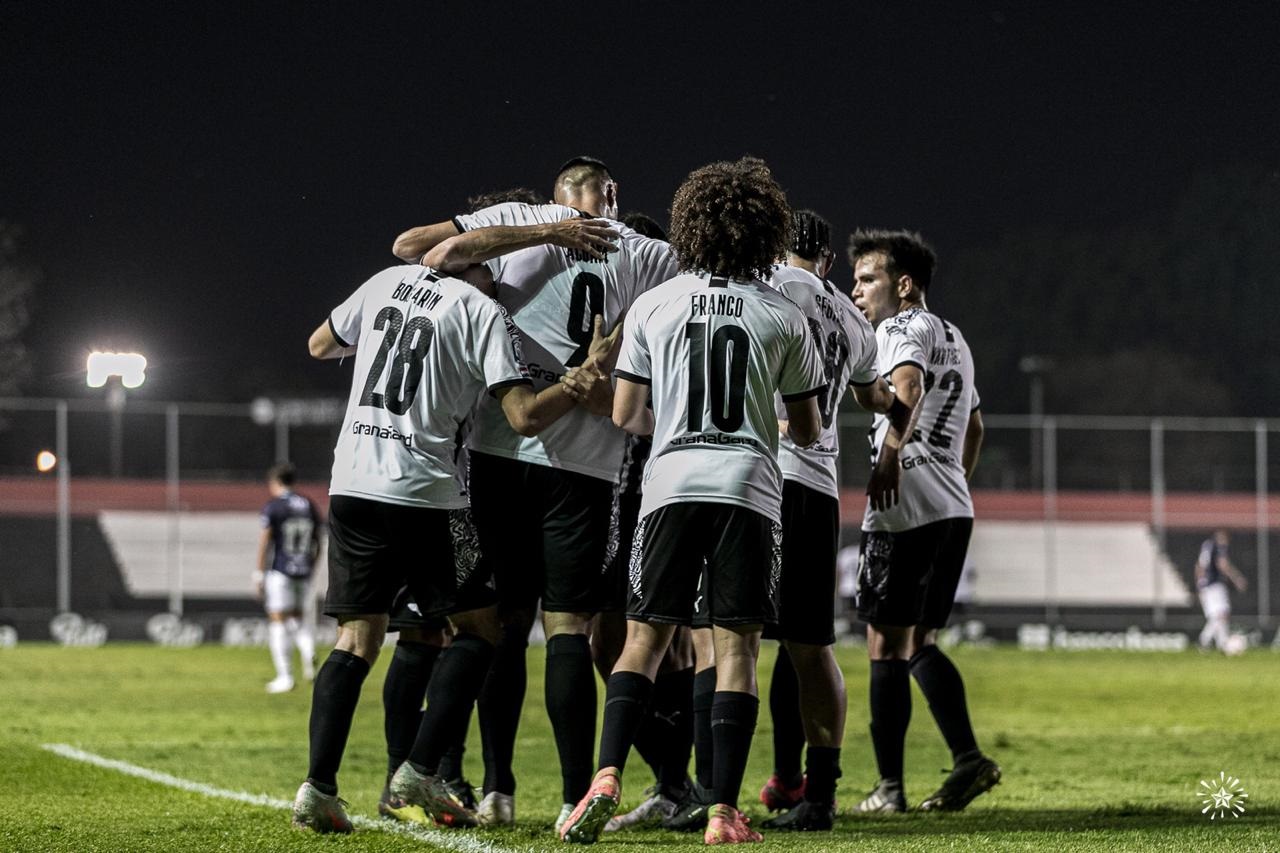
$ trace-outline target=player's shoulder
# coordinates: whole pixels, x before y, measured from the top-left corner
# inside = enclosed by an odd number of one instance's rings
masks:
[[[930,333],[933,328],[932,315],[924,309],[917,306],[901,312],[883,321],[877,329],[877,336],[887,339],[898,337],[918,338],[922,335]]]
[[[786,264],[775,264],[768,283],[773,288],[789,295],[793,292],[798,295],[823,291],[823,281],[813,273],[803,269]]]

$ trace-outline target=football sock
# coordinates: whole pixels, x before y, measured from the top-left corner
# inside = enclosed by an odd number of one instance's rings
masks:
[[[545,705],[552,725],[560,760],[564,803],[577,803],[586,793],[592,780],[597,705],[596,696],[596,677],[588,639],[585,635],[562,634],[553,636],[548,640],[546,648]]]
[[[714,750],[711,723],[716,681],[716,668],[713,666],[695,674],[692,695],[692,706],[694,726],[693,740],[695,761],[695,771],[698,784],[708,790],[713,786]]]
[[[642,674],[633,672],[615,672],[608,678],[600,745],[599,768],[614,767],[623,770],[636,733],[645,722],[650,699],[654,691],[654,683]]]
[[[901,660],[872,660],[870,666],[870,725],[876,762],[882,779],[901,780],[903,775],[905,736],[910,721],[911,705],[910,680],[908,662]]]
[[[774,773],[788,788],[796,788],[801,783],[801,755],[805,742],[803,723],[800,712],[800,691],[797,674],[785,647],[779,646],[769,690],[769,704],[773,727]]]
[[[965,690],[961,675],[949,658],[938,647],[930,645],[921,649],[910,659],[910,670],[926,699],[932,714],[953,756],[958,761],[960,757],[978,750],[968,711]]]
[[[369,662],[349,652],[334,649],[320,670],[314,683],[309,726],[310,743],[308,780],[323,792],[331,795],[336,792],[336,777],[345,748],[362,685],[370,669]]]
[[[291,617],[287,620],[286,625],[299,652],[303,673],[309,675],[314,667],[315,653],[315,642],[313,629],[309,621]]]
[[[477,704],[478,719],[481,732],[485,772],[483,786],[483,791],[515,795],[516,781],[512,770],[515,742],[527,686],[526,652],[528,643],[528,631],[522,627],[514,629],[506,626]]]
[[[657,777],[660,793],[676,801],[687,787],[689,763],[693,739],[692,695],[694,671],[691,667],[687,669],[659,674],[655,683],[654,698],[650,706],[649,721],[661,721],[664,725],[659,729],[662,733],[662,761]]]
[[[494,654],[494,646],[484,639],[473,634],[458,634],[439,656],[433,675],[427,688],[427,704],[418,733],[410,752],[409,761],[418,772],[430,775],[437,773],[440,758],[447,749],[464,739],[472,706],[482,688]]]
[[[278,678],[286,679],[291,677],[288,629],[283,622],[273,620],[268,622],[268,644],[271,657]]]
[[[441,647],[423,643],[398,641],[383,683],[384,732],[387,746],[388,768],[392,773],[406,760],[421,724],[423,702],[434,665],[441,652]]]
[[[746,693],[723,691],[716,691],[710,718],[714,746],[713,799],[716,804],[726,804],[736,808],[758,714],[759,698]]]
[[[463,759],[465,751],[465,743],[459,742],[447,748],[441,757],[438,767],[438,775],[444,780],[459,780],[463,778]],[[468,712],[467,723],[464,729],[470,728],[470,713]]]
[[[805,800],[823,805],[834,803],[837,779],[841,776],[840,763],[840,748],[808,746],[806,753],[806,761]]]

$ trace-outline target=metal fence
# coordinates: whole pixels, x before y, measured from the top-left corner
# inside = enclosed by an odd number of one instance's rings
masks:
[[[15,512],[56,518],[56,598],[48,606],[60,612],[69,609],[71,593],[70,507],[80,481],[95,481],[100,489],[148,483],[163,491],[163,509],[175,515],[192,506],[187,497],[194,484],[259,484],[271,463],[288,459],[298,467],[300,479],[319,484],[327,481],[333,445],[345,405],[343,400],[260,400],[250,404],[175,403],[117,398],[67,399],[0,398],[0,482],[16,493],[18,484],[37,484],[19,496],[0,495],[0,516]],[[1063,501],[1081,493],[1138,495],[1148,509],[1150,527],[1163,549],[1172,533],[1185,539],[1192,528],[1223,526],[1246,532],[1252,566],[1256,566],[1257,590],[1249,598],[1260,624],[1269,625],[1273,611],[1270,557],[1271,511],[1268,486],[1277,475],[1269,449],[1280,420],[1217,418],[985,415],[987,435],[973,487],[979,494],[1036,496],[1037,519],[1051,527],[1060,520]],[[855,493],[868,476],[867,434],[870,418],[852,409],[841,413],[843,482]],[[182,532],[175,524],[170,544],[173,580],[169,594],[170,611],[183,612]],[[41,450],[53,453],[58,461],[50,473],[38,474],[35,463]],[[1052,623],[1059,617],[1055,602],[1046,599],[1043,615]],[[10,549],[0,542],[0,572]],[[1197,497],[1207,501],[1204,513],[1194,512]],[[1158,604],[1152,618],[1159,625],[1164,619]],[[1171,517],[1170,500],[1176,500],[1176,517]],[[256,509],[252,498],[242,509]],[[127,496],[115,505],[128,507]]]

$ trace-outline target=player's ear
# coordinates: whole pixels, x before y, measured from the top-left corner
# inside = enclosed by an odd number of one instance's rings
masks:
[[[910,296],[914,287],[914,282],[910,275],[905,274],[900,276],[897,282],[897,295],[901,300]]]

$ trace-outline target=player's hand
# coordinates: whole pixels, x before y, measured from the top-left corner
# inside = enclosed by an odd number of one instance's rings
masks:
[[[872,508],[877,511],[886,511],[898,503],[899,495],[900,466],[897,453],[882,447],[873,468],[867,490]]]
[[[588,346],[587,355],[582,366],[594,369],[599,372],[606,374],[611,373],[616,363],[619,350],[619,344],[622,333],[622,317],[618,320],[613,329],[606,335],[604,331],[604,320],[603,315],[593,315],[592,338]]]
[[[597,260],[603,260],[607,254],[618,250],[616,243],[619,233],[612,229],[606,220],[577,217],[553,223],[549,226],[548,242],[554,245],[583,252]]]
[[[599,416],[611,416],[613,405],[613,388],[608,376],[588,367],[582,366],[569,369],[561,380],[569,395],[592,414]]]
[[[256,581],[254,585],[255,593],[255,598],[260,601],[264,598],[264,581]]]

